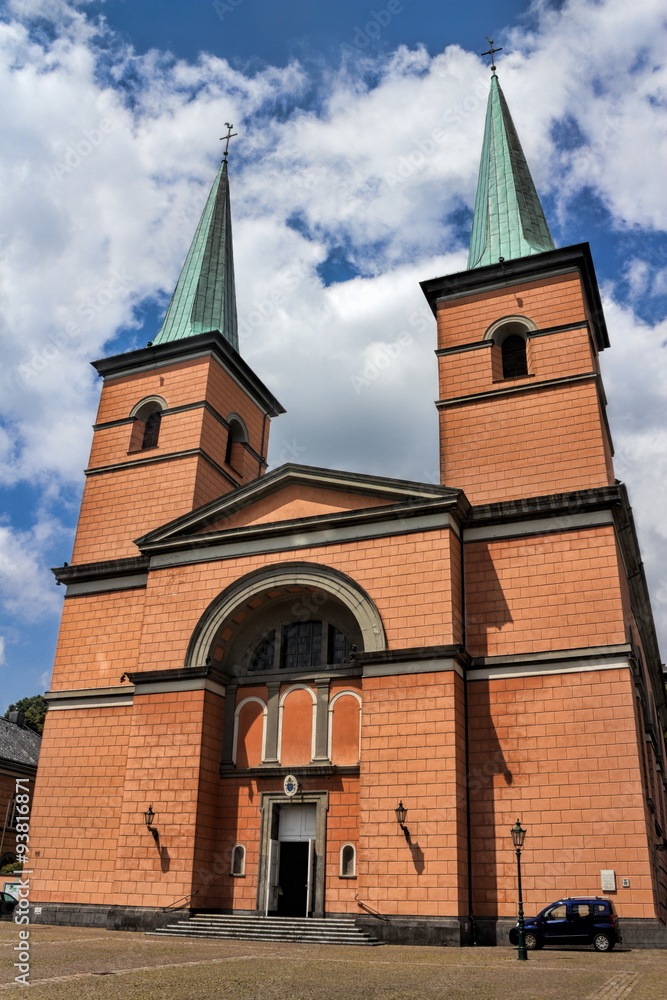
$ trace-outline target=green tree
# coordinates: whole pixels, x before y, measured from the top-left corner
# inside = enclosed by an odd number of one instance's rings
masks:
[[[43,731],[44,720],[47,709],[47,700],[41,695],[34,695],[36,696],[26,697],[9,706],[5,714],[4,718],[8,718],[11,712],[18,711],[23,712],[25,717],[24,721],[24,725],[41,735]]]

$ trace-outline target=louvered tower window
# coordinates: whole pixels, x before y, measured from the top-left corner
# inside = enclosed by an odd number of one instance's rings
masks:
[[[526,350],[526,342],[524,338],[517,334],[511,334],[504,339],[501,346],[503,374],[503,378],[513,378],[529,374],[528,373]]]
[[[142,450],[156,447],[158,443],[161,420],[161,410],[156,410],[147,417],[145,423],[143,437],[141,446]]]

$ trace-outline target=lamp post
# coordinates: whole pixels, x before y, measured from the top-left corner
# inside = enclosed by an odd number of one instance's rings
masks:
[[[525,941],[525,931],[522,892],[521,873],[521,850],[523,846],[526,832],[522,827],[518,818],[516,824],[511,829],[512,838],[517,860],[518,894],[518,950],[517,959],[521,961],[526,961],[528,957]]]

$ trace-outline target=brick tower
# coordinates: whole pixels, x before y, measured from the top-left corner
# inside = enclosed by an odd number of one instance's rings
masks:
[[[222,160],[163,323],[155,339],[144,348],[93,363],[104,380],[71,566],[111,559],[125,559],[137,553],[132,539],[262,474],[266,467],[270,419],[284,410],[238,354],[237,320],[227,159]]]
[[[632,515],[625,488],[615,480],[598,353],[610,345],[588,243],[556,249],[494,68],[491,83],[467,271],[421,283],[437,321],[441,481],[462,488],[473,508],[463,534],[465,597],[464,646],[471,659],[467,671],[468,780],[476,787],[467,794],[470,828],[469,903],[479,943],[494,942],[515,887],[505,874],[504,844],[515,812],[533,825],[532,866],[528,871],[530,889],[545,904],[551,896],[600,892],[600,871],[621,869],[631,890],[616,900],[629,929],[632,918],[666,918],[664,832],[667,828],[662,730],[667,720],[664,679]],[[615,747],[614,768],[607,757],[610,744]]]

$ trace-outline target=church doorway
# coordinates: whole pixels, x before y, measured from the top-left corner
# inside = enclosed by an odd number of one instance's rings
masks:
[[[297,802],[269,793],[266,797],[265,820],[263,835],[263,876],[260,887],[260,909],[264,914],[291,917],[322,916],[324,881],[324,843],[326,816],[326,793],[316,793],[300,797]]]
[[[295,804],[277,806],[278,816],[278,841],[272,844],[272,851],[278,856],[272,865],[273,873],[278,879],[274,882],[275,906],[278,916],[301,917],[312,915],[314,893],[316,817],[316,805]]]

